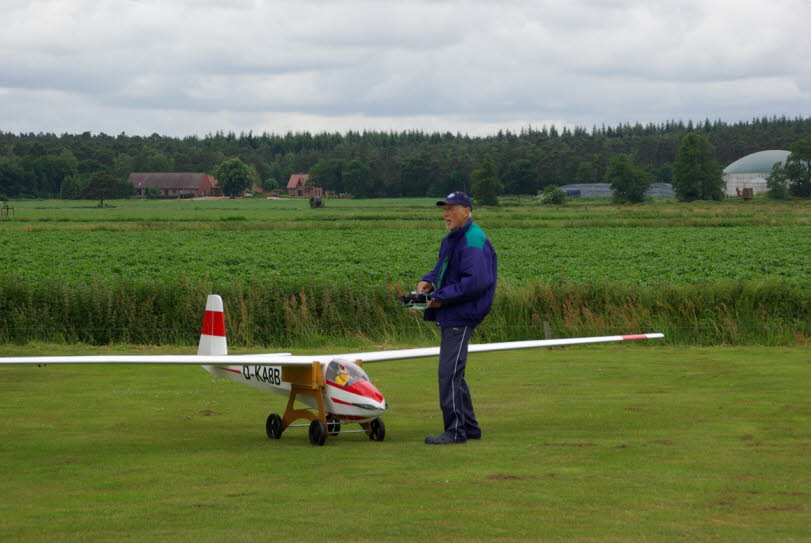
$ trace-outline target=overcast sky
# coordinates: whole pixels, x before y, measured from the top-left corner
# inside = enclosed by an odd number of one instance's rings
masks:
[[[764,115],[811,116],[811,0],[705,0],[636,2],[632,0],[412,2],[229,0],[0,0],[0,131],[27,132],[201,135],[219,130],[265,132],[423,129],[485,135],[504,129],[549,125],[586,126],[649,121],[720,119],[731,122]]]

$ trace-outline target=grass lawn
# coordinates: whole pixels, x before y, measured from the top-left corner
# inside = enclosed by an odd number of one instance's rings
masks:
[[[324,447],[309,446],[305,429],[289,429],[278,442],[266,439],[263,422],[268,413],[284,411],[284,398],[213,378],[197,367],[0,367],[0,541],[259,541],[493,541],[809,541],[811,537],[811,350],[807,348],[686,348],[650,345],[598,346],[471,355],[467,374],[484,435],[482,441],[438,448],[422,444],[425,435],[441,431],[433,358],[368,365],[367,370],[390,404],[385,442],[375,444],[359,433],[330,438]],[[0,355],[94,353],[102,348],[0,345]],[[167,352],[150,346],[139,353]]]

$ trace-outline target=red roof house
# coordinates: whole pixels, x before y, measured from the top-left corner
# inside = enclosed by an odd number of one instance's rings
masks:
[[[324,194],[323,188],[309,184],[309,174],[292,174],[287,184],[288,196],[302,196],[306,197],[323,196]]]

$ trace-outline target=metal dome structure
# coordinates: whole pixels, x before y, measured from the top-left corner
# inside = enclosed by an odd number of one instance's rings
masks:
[[[751,188],[755,194],[767,191],[766,179],[771,172],[774,164],[779,163],[784,164],[791,152],[783,150],[766,150],[747,155],[728,165],[723,171],[723,176],[726,186],[726,194],[732,196],[738,195],[744,188]]]

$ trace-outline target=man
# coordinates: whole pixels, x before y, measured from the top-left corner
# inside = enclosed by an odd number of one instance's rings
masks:
[[[440,400],[444,424],[444,433],[424,439],[426,444],[442,444],[463,443],[470,439],[481,439],[481,430],[476,419],[469,390],[465,378],[468,342],[474,329],[485,317],[491,308],[496,287],[497,259],[493,247],[480,227],[472,222],[472,200],[463,192],[453,192],[435,205],[443,207],[444,220],[449,232],[442,242],[436,266],[417,284],[417,292],[431,292],[430,304],[425,311],[425,320],[434,320],[441,329],[441,340],[438,375]]]

